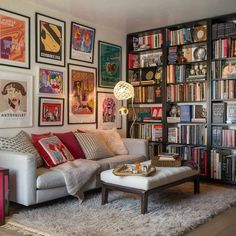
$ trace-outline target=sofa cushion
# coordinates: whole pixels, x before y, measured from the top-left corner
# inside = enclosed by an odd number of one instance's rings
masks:
[[[75,135],[83,150],[85,154],[86,159],[88,159],[92,160],[105,158],[113,156],[113,153],[110,151],[102,137],[102,136],[97,133],[92,133],[94,132],[88,133],[81,133],[75,132]]]
[[[73,132],[66,132],[64,133],[54,133],[63,143],[67,148],[68,149],[75,159],[84,159],[85,157],[85,155],[82,148],[80,144],[77,140]]]
[[[115,168],[117,166],[123,164],[131,164],[137,162],[142,162],[146,160],[146,157],[145,157],[141,155],[118,155],[113,157],[102,159],[97,161],[102,167],[103,170],[107,169],[105,168],[110,169]]]
[[[12,137],[0,137],[0,150],[4,151],[8,151],[25,153],[29,153],[33,155],[36,159],[36,163],[37,167],[39,167],[43,165],[43,161],[38,152],[31,142],[30,138],[27,133],[23,132],[25,131],[20,131],[16,136]]]
[[[110,149],[115,155],[125,155],[129,154],[127,149],[123,142],[121,137],[119,133],[117,131],[115,127],[114,129],[106,130],[98,130],[98,131],[103,137],[107,145]]]
[[[43,167],[36,169],[37,178],[36,183],[37,190],[38,189],[48,189],[52,188],[61,187],[66,185],[65,182],[63,175],[59,172],[54,170]]]
[[[56,166],[65,162],[74,160],[74,158],[67,148],[65,146],[60,140],[59,138],[55,136],[51,136],[51,137],[41,139],[37,142],[39,143],[38,150],[42,157],[47,167],[51,168],[52,167]]]

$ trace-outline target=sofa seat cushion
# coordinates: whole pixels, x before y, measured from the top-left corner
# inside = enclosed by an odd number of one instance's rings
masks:
[[[97,161],[101,166],[102,171],[106,170],[107,169],[115,168],[118,165],[127,164],[131,163],[130,164],[137,162],[141,162],[146,161],[146,157],[145,157],[141,155],[118,155],[113,157],[102,159]]]
[[[66,186],[64,178],[62,174],[58,171],[42,167],[36,170],[37,177],[36,184],[37,189],[47,189],[61,187]]]

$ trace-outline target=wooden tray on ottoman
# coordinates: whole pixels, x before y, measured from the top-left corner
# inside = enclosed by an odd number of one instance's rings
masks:
[[[153,156],[155,157],[151,158],[151,165],[158,167],[180,167],[181,165],[181,160],[167,160],[169,159],[163,160],[159,160],[159,157],[157,156]]]
[[[151,174],[156,172],[156,168],[154,166],[150,166],[147,171],[148,172],[144,172],[141,170],[137,170],[137,173],[133,173],[130,169],[128,165],[117,166],[113,171],[113,174],[117,176],[147,176],[151,175]]]

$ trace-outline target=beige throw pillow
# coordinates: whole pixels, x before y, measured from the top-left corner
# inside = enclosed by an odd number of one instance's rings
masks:
[[[127,155],[128,153],[128,151],[124,144],[120,135],[115,128],[110,130],[98,130],[98,131],[103,137],[107,145],[112,152],[116,155]]]
[[[97,133],[93,132],[89,133],[81,133],[75,132],[75,136],[80,144],[82,148],[86,158],[92,160],[105,158],[114,156],[113,155],[113,153],[109,149],[106,144],[102,137]]]

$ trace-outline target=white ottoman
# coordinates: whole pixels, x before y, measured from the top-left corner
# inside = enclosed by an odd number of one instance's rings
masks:
[[[140,176],[116,176],[112,173],[113,169],[107,170],[102,172],[100,177],[102,182],[102,204],[107,203],[108,197],[108,190],[116,190],[133,193],[139,194],[141,197],[141,213],[144,214],[147,212],[148,199],[148,195],[159,190],[180,184],[189,181],[194,180],[194,193],[199,193],[200,191],[199,174],[199,170],[193,170],[192,168],[185,166],[180,167],[156,167],[157,171],[152,175],[148,177]]]

